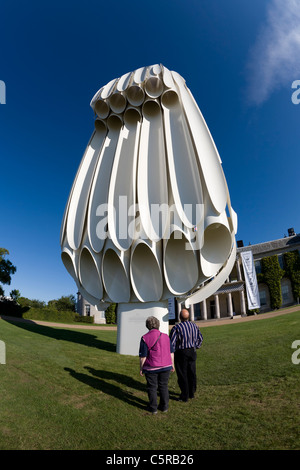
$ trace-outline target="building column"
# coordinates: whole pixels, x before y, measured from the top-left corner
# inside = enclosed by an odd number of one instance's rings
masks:
[[[207,306],[206,299],[201,302],[201,316],[202,320],[207,320]]]
[[[231,293],[227,293],[227,298],[228,312],[228,316],[233,317],[232,299],[232,295]]]
[[[242,290],[238,293],[240,294],[240,301],[241,311],[241,315],[246,315],[246,306],[244,290]]]
[[[182,305],[180,301],[179,303],[177,300],[177,322],[181,321],[180,320],[180,317],[181,307],[182,309],[181,305]]]
[[[217,319],[220,319],[220,310],[219,299],[219,295],[215,294],[214,296],[215,304],[215,314]]]
[[[240,258],[238,258],[236,262],[237,276],[238,281],[241,281],[242,280],[241,267],[240,262]]]
[[[190,320],[193,321],[194,321],[194,306],[192,303],[190,306]]]

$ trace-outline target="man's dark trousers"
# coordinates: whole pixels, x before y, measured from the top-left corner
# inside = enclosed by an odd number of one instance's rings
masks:
[[[181,391],[180,399],[183,401],[188,401],[189,398],[193,398],[196,390],[196,364],[197,354],[195,348],[187,348],[189,349],[176,350],[174,356],[175,369],[177,374],[178,382],[179,387]]]

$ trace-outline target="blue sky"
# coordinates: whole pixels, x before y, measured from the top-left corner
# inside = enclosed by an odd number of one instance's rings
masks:
[[[4,286],[6,295],[15,287],[24,296],[45,301],[76,293],[76,286],[61,262],[59,239],[61,220],[72,183],[93,128],[94,113],[88,104],[97,90],[111,80],[139,67],[159,63],[179,73],[184,77],[204,116],[221,156],[233,207],[238,215],[239,225],[237,239],[248,245],[283,237],[291,226],[300,233],[299,196],[299,140],[300,106],[292,103],[292,83],[300,78],[300,0],[294,0],[191,0],[113,1],[54,1],[50,2],[3,0],[0,7],[0,78],[6,85],[6,104],[0,104],[1,211],[0,226],[0,246],[9,249],[9,259],[18,267],[10,286]]]

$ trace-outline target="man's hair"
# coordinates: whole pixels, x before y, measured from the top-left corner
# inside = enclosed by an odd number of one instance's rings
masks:
[[[160,325],[160,321],[155,317],[153,316],[151,316],[146,319],[146,325],[147,329],[151,330],[152,329],[159,329]]]

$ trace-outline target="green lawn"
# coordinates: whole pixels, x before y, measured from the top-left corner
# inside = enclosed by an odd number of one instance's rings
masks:
[[[146,412],[147,400],[145,379],[139,376],[138,358],[115,354],[116,332],[104,330],[76,330],[31,324],[15,323],[0,320],[0,339],[6,343],[6,364],[0,364],[0,449],[53,449],[157,450],[300,449],[300,366],[292,363],[292,342],[300,339],[300,311],[272,318],[256,321],[203,328],[204,343],[198,353],[198,389],[195,400],[185,403],[174,401],[179,392],[175,372],[170,378],[170,408],[167,414],[150,415]]]

